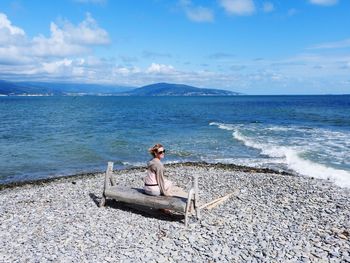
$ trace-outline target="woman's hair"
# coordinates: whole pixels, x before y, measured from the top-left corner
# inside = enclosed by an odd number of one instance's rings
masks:
[[[148,149],[149,153],[152,154],[153,157],[156,157],[157,152],[158,154],[158,149],[163,147],[163,145],[158,143],[159,144],[156,144],[152,147]]]

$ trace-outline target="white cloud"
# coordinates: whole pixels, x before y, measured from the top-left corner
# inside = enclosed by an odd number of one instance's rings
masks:
[[[310,3],[318,5],[329,6],[334,5],[338,3],[338,0],[310,0]]]
[[[315,45],[309,49],[332,49],[345,48],[349,48],[350,46],[350,38],[343,40],[334,42],[324,43],[316,45]]]
[[[191,21],[198,22],[210,22],[214,21],[214,15],[212,10],[208,8],[201,6],[194,6],[191,0],[180,0],[179,3],[180,7],[185,11],[186,15]]]
[[[11,44],[21,43],[25,38],[25,34],[24,30],[18,27],[12,25],[12,24],[10,20],[9,21],[6,15],[2,13],[0,13],[0,46],[7,46]]]
[[[6,15],[7,14],[0,13],[0,64],[4,64],[11,65],[27,63],[30,59],[27,55],[22,52],[26,49],[28,44],[24,30],[20,28],[13,25]]]
[[[210,9],[199,6],[200,7],[196,7],[192,8],[186,10],[186,13],[189,19],[196,22],[212,22],[214,19],[213,13]]]
[[[61,73],[68,70],[71,71],[73,61],[66,58],[65,59],[57,61],[52,62],[44,63],[42,65],[44,71],[50,74],[54,74]]]
[[[128,68],[124,67],[118,67],[114,69],[114,73],[125,75],[127,75],[131,72],[130,71]]]
[[[113,73],[116,75],[120,74],[125,76],[127,75],[140,73],[142,71],[139,68],[135,67],[131,67],[127,68],[129,67],[118,66],[113,69]]]
[[[174,73],[175,71],[174,67],[170,65],[166,65],[162,64],[152,63],[148,68],[146,71],[147,73],[158,74],[165,74]]]
[[[92,75],[95,82],[98,78],[98,75],[101,75],[106,72],[106,64],[91,65],[83,58],[69,59],[71,58],[63,58],[65,59],[53,60],[46,62],[41,62],[36,65],[31,66],[29,72],[27,67],[23,67],[24,71],[19,73],[27,74],[31,74],[33,76],[44,76],[48,79],[53,79],[57,78],[62,80],[63,79],[68,79],[72,81],[76,81],[83,80],[83,82],[90,79]]]
[[[64,22],[63,26],[61,27],[52,22],[50,26],[51,36],[47,38],[43,36],[33,37],[33,53],[39,56],[55,56],[62,57],[70,55],[74,55],[88,53],[90,50],[89,46],[100,45],[104,45],[110,42],[108,34],[104,29],[99,28],[95,20],[91,16],[90,14],[87,14],[86,19],[77,26],[75,26],[68,22]]]
[[[25,35],[24,30],[20,28],[12,25],[12,24],[8,19],[6,15],[2,13],[0,13],[0,28],[1,30],[5,29],[6,30],[12,35]]]
[[[109,43],[109,38],[108,34],[104,29],[100,28],[90,14],[87,14],[85,19],[81,23],[74,25],[67,21],[57,24],[52,22],[50,26],[50,36],[48,37],[41,35],[36,36],[31,39],[27,37],[24,30],[16,26],[14,26],[5,14],[0,13],[0,72],[2,76],[6,75],[25,76],[28,78],[46,78],[51,79],[55,77],[81,77],[86,74],[87,79],[95,78],[97,80],[99,75],[103,75],[106,68],[111,68],[110,62],[99,59],[89,55],[95,45],[105,45]],[[81,54],[87,55],[83,58],[74,58]]]
[[[51,38],[46,38],[43,36],[35,37],[32,42],[32,47],[33,55],[38,56],[44,57],[48,56],[53,57],[63,57],[73,55],[77,55],[87,53],[91,50],[88,47],[80,45],[67,42],[62,38],[59,34],[53,33]]]
[[[104,29],[100,28],[90,14],[87,14],[85,20],[84,20],[76,26],[67,21],[64,22],[62,26],[58,26],[55,22],[51,22],[50,29],[51,34],[49,38],[42,35],[36,36],[32,39],[28,39],[23,29],[12,25],[12,24],[5,14],[0,13],[0,63],[4,63],[18,60],[18,63],[22,63],[29,60],[35,61],[36,58],[41,57],[46,59],[50,59],[50,57],[64,57],[90,53],[92,47],[96,45],[105,45],[110,42],[108,33]]]
[[[264,2],[263,5],[263,11],[266,13],[272,12],[274,10],[274,6],[273,3],[269,2]]]
[[[98,58],[93,56],[88,56],[82,59],[81,60],[81,64],[85,66],[91,67],[100,66],[105,66],[106,64],[105,62]]]
[[[97,22],[92,18],[91,14],[87,13],[86,15],[86,19],[77,26],[75,26],[68,22],[64,24],[63,29],[55,28],[59,33],[63,35],[64,39],[69,42],[78,44],[83,45],[103,45],[111,43],[109,37],[108,32],[103,29],[98,27]]]
[[[5,47],[0,47],[0,64],[8,65],[25,64],[30,63],[34,60],[28,55],[23,54],[22,49],[18,47],[14,46],[7,46]]]
[[[252,15],[255,11],[255,5],[253,1],[254,0],[220,0],[220,5],[224,8],[227,13],[234,15]]]

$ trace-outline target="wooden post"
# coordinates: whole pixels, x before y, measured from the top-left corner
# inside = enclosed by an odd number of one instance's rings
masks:
[[[103,191],[102,198],[99,203],[100,208],[101,207],[105,205],[106,200],[105,191],[112,185],[111,174],[113,171],[113,162],[108,162],[108,165],[105,174],[104,190]]]
[[[197,219],[200,219],[200,215],[199,200],[199,196],[198,179],[198,174],[195,174],[194,177],[194,208],[196,212],[196,215]]]

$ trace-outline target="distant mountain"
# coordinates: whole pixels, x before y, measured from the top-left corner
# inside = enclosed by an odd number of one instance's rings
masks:
[[[12,82],[8,81],[0,80],[0,95],[64,95],[115,95],[121,92],[125,92],[135,89],[130,87],[111,85],[88,84],[74,83],[59,83],[37,82]]]
[[[72,94],[84,94],[88,95],[107,94],[117,94],[121,92],[126,92],[134,89],[134,87],[130,87],[115,85],[88,84],[76,83],[53,83],[33,82],[29,82],[31,83],[26,82],[25,84],[31,84],[34,86],[45,87],[49,87],[55,91],[65,95]]]
[[[215,89],[211,89],[199,88],[187,85],[181,84],[157,83],[137,88],[128,92],[124,92],[120,95],[135,96],[230,96],[239,95],[239,93],[225,90]]]
[[[54,94],[54,91],[48,88],[43,87],[39,87],[28,84],[29,85],[23,85],[22,83],[18,83],[1,80],[0,81],[0,94],[3,95],[15,95],[36,94]]]
[[[225,90],[199,88],[187,85],[180,84],[158,83],[145,86],[138,88],[134,88],[122,86],[74,83],[59,83],[37,82],[13,82],[0,80],[0,95],[28,95],[26,96],[35,95],[48,96],[57,95],[55,96],[98,95],[135,96],[229,96],[240,95],[239,93]]]

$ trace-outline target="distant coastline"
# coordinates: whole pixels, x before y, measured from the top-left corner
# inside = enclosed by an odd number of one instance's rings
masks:
[[[183,84],[161,83],[157,83],[136,88],[123,86],[113,85],[85,84],[77,83],[55,83],[33,82],[13,82],[0,80],[0,96],[233,96],[240,95],[242,93],[219,89],[200,88]]]
[[[133,97],[137,95],[110,94],[102,93],[98,94],[82,93],[71,93],[69,94],[64,94],[60,95],[54,94],[10,94],[6,95],[4,94],[0,94],[0,97],[52,97],[59,96],[66,97],[89,96],[94,97],[92,96],[111,97],[127,97],[125,96]],[[304,96],[350,96],[350,92],[349,94],[284,94],[270,95],[262,94],[264,95],[250,94],[243,94],[231,95],[234,96],[243,96],[254,97],[258,96],[265,97],[263,96],[274,97],[272,96],[279,97],[283,97]],[[226,95],[211,95],[207,94],[209,95],[166,95],[152,96],[155,97],[176,97],[176,96],[180,97],[184,97],[189,96],[195,97],[197,96],[202,97],[209,96],[207,97],[214,96],[228,96]]]

